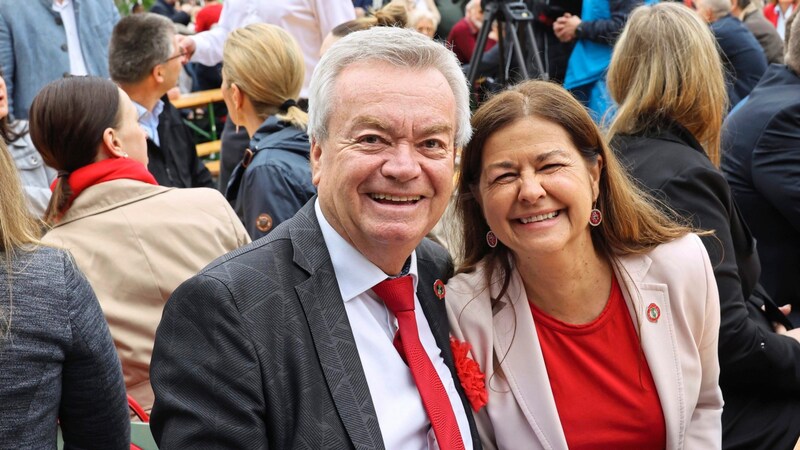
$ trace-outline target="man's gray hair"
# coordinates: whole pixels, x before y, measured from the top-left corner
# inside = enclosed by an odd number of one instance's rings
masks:
[[[172,56],[175,30],[174,24],[164,16],[152,13],[131,14],[121,19],[114,27],[109,45],[109,70],[112,80],[118,83],[132,84],[140,82],[147,77],[155,66],[163,63]]]
[[[704,7],[709,9],[713,16],[714,20],[718,19],[730,13],[732,8],[731,0],[700,0]]]
[[[383,63],[410,70],[436,69],[444,76],[454,95],[456,107],[455,147],[463,147],[468,143],[472,133],[470,121],[469,92],[466,79],[455,54],[442,45],[415,31],[396,27],[376,27],[371,29],[352,33],[344,37],[331,47],[320,60],[311,79],[309,102],[309,118],[308,135],[318,141],[325,141],[329,135],[327,127],[333,107],[336,103],[334,88],[339,74],[349,65],[368,62]]]

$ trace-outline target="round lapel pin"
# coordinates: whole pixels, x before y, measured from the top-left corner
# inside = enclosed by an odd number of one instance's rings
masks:
[[[647,318],[650,322],[655,323],[657,322],[661,314],[660,309],[655,303],[651,303],[647,308],[646,312]]]
[[[440,299],[444,299],[446,291],[444,283],[439,279],[437,279],[434,284],[433,286],[435,295]]]

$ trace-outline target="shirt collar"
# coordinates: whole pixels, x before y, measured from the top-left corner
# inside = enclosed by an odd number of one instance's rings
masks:
[[[137,111],[139,121],[147,120],[151,117],[158,118],[163,111],[165,105],[164,101],[159,99],[155,105],[152,112],[147,110],[146,108],[137,102],[132,100],[133,103]]]
[[[342,299],[347,302],[369,290],[374,286],[388,278],[387,274],[371,262],[341,236],[337,232],[323,216],[318,198],[315,202],[315,211],[326,246],[329,252]],[[409,276],[411,274],[415,293],[417,288],[418,276],[415,250],[410,257],[410,263]]]

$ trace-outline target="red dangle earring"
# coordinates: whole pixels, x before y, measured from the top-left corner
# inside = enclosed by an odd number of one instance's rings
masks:
[[[486,236],[486,240],[489,247],[494,248],[498,245],[498,240],[495,234],[491,230],[487,232]]]
[[[596,201],[593,207],[593,208],[590,213],[589,224],[594,227],[595,227],[599,226],[602,222],[603,218],[602,213],[599,209],[596,208]]]

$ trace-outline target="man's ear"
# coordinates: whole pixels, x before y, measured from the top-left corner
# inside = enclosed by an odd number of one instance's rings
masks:
[[[165,81],[164,72],[164,68],[162,64],[156,64],[151,70],[151,75],[156,82],[160,84],[164,82]]]
[[[311,140],[310,161],[312,173],[312,183],[318,187],[321,179],[322,165],[322,148],[319,141],[313,137]]]

